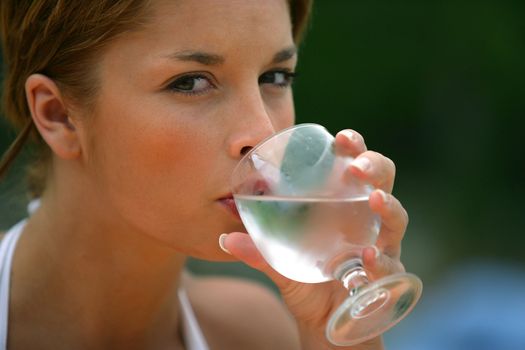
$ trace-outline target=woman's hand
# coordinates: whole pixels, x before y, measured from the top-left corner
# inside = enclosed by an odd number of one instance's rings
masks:
[[[408,216],[405,210],[397,199],[391,195],[395,174],[395,165],[391,160],[380,154],[372,151],[368,151],[361,135],[351,130],[343,130],[336,135],[336,147],[337,151],[355,158],[348,170],[354,175],[366,181],[377,189],[371,193],[369,200],[370,208],[380,216],[382,223],[380,233],[375,247],[368,247],[363,250],[362,255],[363,265],[371,280],[378,279],[386,275],[404,271],[404,267],[400,261],[401,243],[408,221]],[[281,294],[291,313],[297,320],[304,349],[343,348],[331,345],[325,338],[325,328],[329,318],[336,309],[348,296],[348,292],[339,281],[333,281],[315,284],[305,284],[288,279],[278,273],[266,263],[247,234],[238,232],[228,234],[223,243],[224,247],[234,256],[250,266],[263,272],[270,277],[280,290]],[[382,339],[378,337],[367,342],[347,349],[363,350],[382,349]]]

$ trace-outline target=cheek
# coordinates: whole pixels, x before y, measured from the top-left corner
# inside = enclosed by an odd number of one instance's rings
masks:
[[[263,95],[266,102],[267,109],[271,117],[273,126],[277,132],[294,124],[295,120],[295,113],[294,108],[292,91],[290,89],[285,96],[281,98],[276,98],[269,94]]]
[[[294,107],[293,100],[291,100],[287,107],[285,111],[285,117],[283,122],[284,124],[282,128],[283,129],[292,125],[295,123],[295,111]]]
[[[189,221],[196,208],[201,206],[206,180],[205,174],[209,173],[206,157],[209,153],[209,147],[203,138],[206,133],[197,125],[176,121],[150,109],[143,110],[139,108],[115,111],[101,115],[96,127],[95,143],[91,149],[89,167],[99,194],[111,208],[115,212],[126,221],[142,231],[149,231],[161,236],[171,235],[171,229],[185,221]]]

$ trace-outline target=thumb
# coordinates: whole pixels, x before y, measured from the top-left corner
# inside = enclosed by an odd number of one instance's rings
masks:
[[[222,234],[219,239],[219,244],[222,249],[247,265],[264,273],[279,287],[286,285],[290,280],[281,275],[272,268],[265,260],[255,245],[252,239],[248,234],[240,232],[233,232],[228,234]]]

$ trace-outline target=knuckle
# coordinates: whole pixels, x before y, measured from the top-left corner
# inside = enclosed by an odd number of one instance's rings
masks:
[[[393,160],[387,157],[385,157],[385,160],[389,169],[390,173],[393,175],[395,175],[396,171],[396,166]]]
[[[396,170],[396,166],[394,162],[389,158],[378,152],[374,151],[367,151],[363,153],[363,154],[367,156],[374,161],[378,163],[379,167],[380,166],[384,173],[388,174],[390,176],[395,174]]]
[[[407,211],[404,207],[402,207],[402,211],[404,218],[404,223],[405,229],[408,225],[410,220],[409,215]]]
[[[376,159],[377,161],[377,158],[381,157],[381,154],[375,151],[369,150],[363,153],[363,154],[372,159]]]
[[[404,207],[399,203],[399,208],[398,212],[399,220],[399,230],[404,232],[405,231],[407,227],[409,222],[409,218],[408,213]]]
[[[367,149],[365,141],[363,136],[358,132],[353,130],[353,131],[358,142],[359,143],[360,143],[364,151],[368,150]]]

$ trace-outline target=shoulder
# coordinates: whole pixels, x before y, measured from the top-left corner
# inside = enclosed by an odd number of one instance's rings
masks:
[[[242,348],[257,349],[299,349],[299,337],[297,328],[294,321],[281,301],[274,293],[264,286],[245,280],[221,277],[210,277],[202,278],[192,277],[187,286],[187,292],[199,322],[211,348],[222,349]]]

